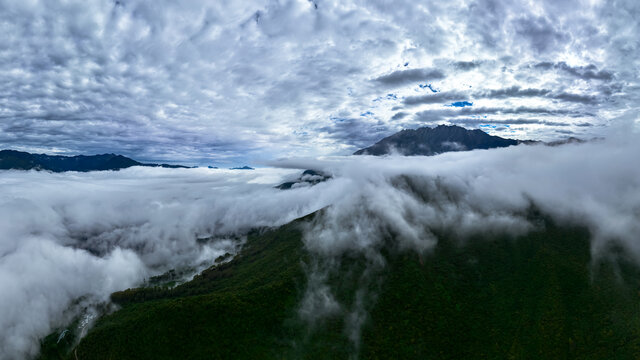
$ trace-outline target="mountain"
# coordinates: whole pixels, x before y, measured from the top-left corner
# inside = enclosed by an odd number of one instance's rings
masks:
[[[456,126],[440,125],[434,128],[424,127],[416,129],[406,129],[383,139],[369,147],[356,151],[353,155],[374,155],[379,156],[398,152],[403,155],[434,155],[446,152],[505,147],[519,144],[518,140],[507,139],[496,136],[492,136],[480,130],[468,130],[462,127]]]
[[[144,166],[174,168],[188,168],[180,165],[156,164],[142,163],[121,155],[112,154],[67,156],[36,154],[12,150],[2,150],[0,153],[0,169],[35,170],[45,170],[54,172],[77,171],[81,172],[107,170],[117,170],[135,166]]]
[[[301,307],[306,287],[316,278],[308,276],[318,262],[303,244],[303,230],[318,218],[321,211],[278,228],[250,232],[242,251],[231,260],[212,267],[183,284],[131,289],[112,294],[112,299],[121,309],[100,318],[82,340],[72,334],[61,337],[62,329],[46,338],[42,346],[41,359],[459,359],[637,359],[640,355],[640,310],[638,305],[640,269],[621,249],[612,247],[608,256],[592,257],[589,232],[584,228],[558,224],[532,211],[528,218],[541,224],[540,229],[518,237],[485,233],[463,242],[451,234],[441,233],[434,249],[422,255],[398,245],[390,233],[378,260],[385,263],[378,273],[370,273],[371,260],[363,254],[346,252],[338,258],[330,258],[327,263],[332,270],[323,279],[342,307],[310,322],[301,320]],[[362,322],[361,332],[349,331],[354,322]],[[352,310],[359,307],[365,310],[361,314]],[[328,301],[325,295],[313,301]]]
[[[317,184],[328,180],[332,178],[332,176],[321,171],[313,170],[309,169],[304,171],[301,175],[291,181],[288,181],[278,185],[275,187],[281,190],[288,190],[293,188],[300,187],[312,186]]]
[[[255,170],[255,169],[249,166],[245,165],[246,166],[237,167],[233,167],[229,169],[231,170]]]
[[[579,144],[587,142],[585,140],[574,137],[569,137],[569,138],[561,140],[554,141],[546,143],[546,145],[551,146],[557,146],[569,144]],[[596,140],[598,139],[593,139]]]

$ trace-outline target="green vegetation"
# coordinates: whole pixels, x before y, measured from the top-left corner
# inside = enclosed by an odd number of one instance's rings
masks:
[[[46,351],[41,358],[101,359],[343,359],[355,354],[363,359],[631,359],[640,357],[640,271],[618,248],[612,247],[606,260],[594,260],[590,257],[588,232],[580,228],[557,227],[545,219],[545,229],[519,238],[499,237],[458,240],[443,235],[437,247],[427,254],[396,250],[391,239],[382,253],[387,263],[373,270],[360,254],[345,254],[327,274],[332,290],[344,309],[353,309],[358,293],[366,294],[364,305],[369,314],[362,329],[360,346],[356,347],[347,337],[346,310],[311,324],[301,321],[298,311],[306,286],[306,269],[323,261],[312,258],[302,247],[300,223],[309,219],[302,219],[277,229],[251,233],[241,253],[230,262],[208,269],[192,281],[171,289],[164,287],[133,289],[113,294],[113,299],[122,309],[101,319],[73,352]]]
[[[423,265],[413,254],[405,254],[401,260],[394,261],[364,337],[364,358],[476,359],[637,359],[640,355],[639,269],[622,257],[620,252],[612,248],[612,255],[617,255],[616,261],[603,261],[591,265],[587,231],[579,229],[560,229],[548,224],[546,230],[516,239],[475,239],[460,247],[443,241],[433,253],[423,258]]]

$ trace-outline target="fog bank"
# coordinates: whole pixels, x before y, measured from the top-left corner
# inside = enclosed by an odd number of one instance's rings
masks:
[[[593,235],[592,248],[596,256],[608,241],[617,241],[640,260],[640,167],[635,166],[640,149],[636,134],[631,133],[606,140],[552,147],[540,145],[451,153],[430,157],[350,157],[278,160],[273,168],[243,171],[192,169],[132,168],[118,172],[62,173],[0,171],[0,348],[5,359],[32,357],[37,353],[40,339],[68,321],[81,310],[108,300],[109,293],[141,284],[145,278],[176,267],[203,266],[233,248],[234,236],[259,226],[277,226],[320,209],[326,209],[305,227],[304,244],[313,256],[312,264],[307,264],[308,286],[300,308],[300,316],[311,324],[324,316],[345,315],[345,334],[353,341],[357,355],[361,326],[367,322],[367,310],[375,301],[375,295],[368,290],[386,264],[379,251],[392,240],[392,247],[425,253],[438,243],[438,233],[447,232],[464,240],[473,234],[523,234],[538,226],[530,223],[526,214],[533,206],[560,223],[587,226]],[[340,256],[349,253],[365,257],[367,268],[350,304],[340,304],[327,280],[340,265]],[[300,186],[286,191],[273,188],[277,184],[297,177],[302,169],[317,169],[334,177],[315,186]],[[198,242],[197,238],[227,239],[223,241]]]
[[[0,171],[0,304],[0,359],[20,359],[34,356],[38,351],[40,339],[92,306],[107,301],[110,293],[141,284],[144,279],[176,267],[205,266],[224,253],[233,250],[234,236],[254,227],[280,225],[328,205],[331,201],[330,191],[322,198],[306,189],[290,193],[272,188],[283,176],[299,172],[290,170],[267,169],[251,171],[231,171],[225,170],[141,168],[136,167],[116,172],[60,173],[13,171]],[[228,239],[203,243],[195,240],[208,237]]]
[[[355,157],[318,160],[299,160],[303,164],[334,174],[336,179],[342,179],[343,196],[307,226],[304,244],[315,256],[308,268],[309,283],[301,307],[301,316],[312,324],[317,319],[306,314],[344,315],[345,333],[354,343],[354,357],[358,354],[360,330],[366,319],[367,310],[375,303],[375,294],[369,290],[384,269],[385,261],[380,250],[386,246],[424,253],[438,244],[438,234],[446,233],[464,243],[473,235],[520,235],[544,225],[530,222],[532,208],[562,225],[586,226],[591,234],[592,254],[595,258],[606,254],[603,250],[611,241],[621,245],[633,257],[640,260],[640,167],[636,166],[640,145],[633,133],[613,139],[553,147],[538,145],[442,154],[434,157]],[[337,301],[327,279],[335,276],[342,263],[355,255],[365,259],[367,266],[348,306]],[[281,161],[282,166],[301,166],[295,160]]]

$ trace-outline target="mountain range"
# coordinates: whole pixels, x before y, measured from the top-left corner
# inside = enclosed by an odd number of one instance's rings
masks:
[[[445,125],[440,125],[436,127],[424,127],[416,129],[406,129],[392,135],[384,138],[373,145],[369,147],[356,151],[353,155],[375,155],[377,156],[396,153],[409,156],[414,155],[430,156],[446,152],[506,147],[522,143],[522,141],[504,138],[490,135],[479,129],[473,130],[469,130],[459,126],[453,125],[449,126]]]
[[[222,261],[183,284],[161,284],[114,293],[110,298],[121,308],[99,319],[82,339],[78,331],[61,329],[43,340],[40,359],[388,359],[636,359],[640,353],[638,290],[640,268],[614,247],[610,255],[594,259],[590,250],[589,232],[584,228],[557,224],[532,210],[530,219],[544,225],[538,230],[516,238],[491,234],[480,234],[471,241],[461,243],[455,234],[441,233],[436,247],[425,255],[395,245],[394,235],[388,234],[380,260],[386,264],[380,273],[371,274],[370,262],[364,254],[347,253],[331,262],[333,270],[325,280],[342,308],[310,322],[300,316],[306,287],[313,281],[314,257],[304,247],[303,230],[322,213],[315,213],[278,228],[257,230],[250,233],[241,251],[231,261]],[[349,310],[359,307],[361,327],[357,334],[349,331],[355,321]]]
[[[188,168],[185,166],[164,164],[142,163],[127,157],[121,155],[113,154],[66,156],[55,155],[37,154],[12,150],[2,150],[0,153],[0,169],[4,170],[8,169],[25,170],[43,170],[55,172],[76,171],[82,172],[106,170],[118,170],[134,166],[164,167],[167,168]]]
[[[479,129],[470,130],[454,125],[440,125],[436,127],[424,127],[416,129],[406,129],[384,138],[369,147],[358,150],[353,155],[376,155],[399,154],[408,156],[417,155],[428,156],[448,152],[498,148],[521,144],[534,144],[543,142],[531,140],[515,140],[490,135]],[[36,154],[12,150],[0,150],[0,170],[12,169],[23,170],[43,170],[55,172],[76,171],[82,172],[106,170],[117,170],[135,166],[163,167],[168,168],[188,168],[187,166],[149,163],[142,163],[127,157],[113,153],[96,155],[63,156],[59,155]],[[573,137],[568,139],[544,144],[554,146],[570,143],[579,143],[584,141]],[[287,189],[300,181],[299,179],[290,183],[283,184],[278,188]],[[248,166],[231,168],[241,170],[254,170]],[[309,184],[316,184],[315,180]]]
[[[295,179],[283,183],[276,186],[276,188],[283,190],[287,190],[298,187],[307,186],[312,186],[317,184],[328,180],[332,178],[332,176],[321,171],[309,169],[303,172],[300,176]]]

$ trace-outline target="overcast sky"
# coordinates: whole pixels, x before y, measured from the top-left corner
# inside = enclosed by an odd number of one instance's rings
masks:
[[[636,117],[640,95],[638,74],[640,70],[640,2],[636,0],[606,1],[490,1],[342,0],[241,1],[25,0],[0,0],[0,148],[64,154],[120,153],[140,160],[169,161],[205,165],[257,164],[279,157],[349,154],[401,129],[446,123],[481,129],[505,137],[548,140],[570,136],[587,137],[599,136],[614,122]]]

